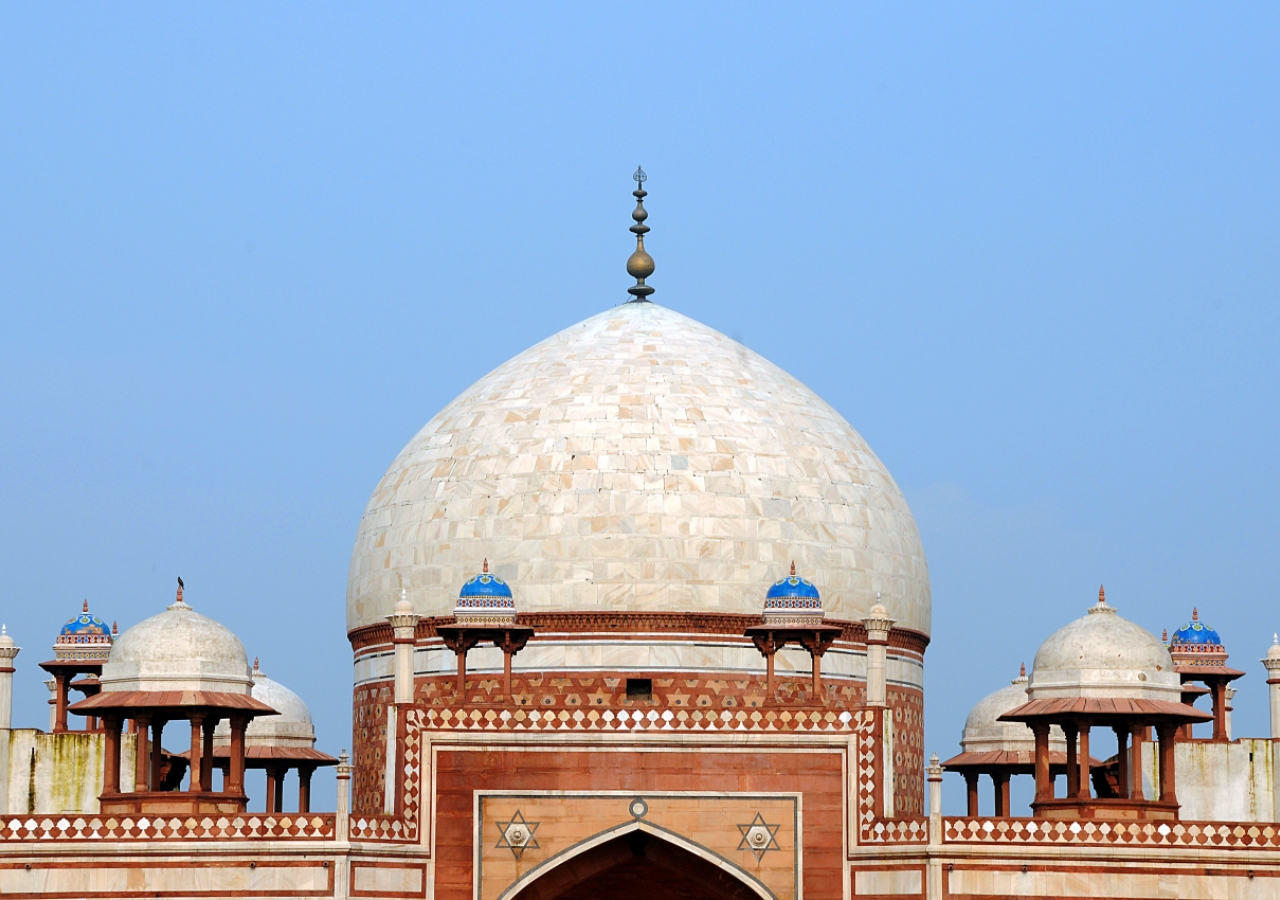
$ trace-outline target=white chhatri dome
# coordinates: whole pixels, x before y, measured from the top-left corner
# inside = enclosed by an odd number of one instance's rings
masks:
[[[1072,698],[1126,698],[1181,703],[1181,682],[1167,648],[1155,635],[1138,625],[1121,617],[1106,603],[1104,591],[1100,591],[1098,603],[1083,617],[1068,624],[1049,637],[1036,652],[1028,693],[1029,700]]]
[[[250,695],[252,682],[245,648],[233,632],[219,623],[194,611],[183,599],[179,589],[177,601],[164,611],[128,629],[114,641],[100,678],[103,691],[206,691]]]
[[[1030,727],[1024,723],[999,721],[998,717],[1028,702],[1028,679],[1024,674],[1010,684],[986,696],[972,708],[966,719],[960,744],[964,753],[1013,752],[1034,754],[1034,735]],[[1057,725],[1050,730],[1050,751],[1066,751],[1065,735]]]
[[[901,493],[881,462],[845,419],[796,379],[735,341],[674,311],[634,301],[603,312],[532,347],[484,377],[432,418],[395,459],[374,492],[361,521],[350,566],[347,609],[348,630],[386,622],[404,585],[418,614],[451,616],[459,589],[486,556],[529,613],[607,610],[759,614],[764,593],[796,561],[821,591],[828,617],[850,620],[863,618],[879,593],[898,626],[929,634],[931,611],[927,566],[915,522]]]
[[[252,696],[278,712],[277,715],[258,717],[251,721],[246,730],[246,741],[248,746],[300,747],[311,748],[315,743],[315,731],[309,707],[298,694],[262,673],[255,659],[252,674],[253,683]],[[229,724],[222,720],[215,731],[215,741],[219,744],[228,744],[230,740]]]

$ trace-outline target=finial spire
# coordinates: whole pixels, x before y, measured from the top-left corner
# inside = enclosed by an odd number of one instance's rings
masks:
[[[1020,666],[1020,678],[1026,678],[1026,672],[1025,661]]]
[[[1105,594],[1105,586],[1100,585],[1098,597],[1098,603],[1101,605],[1105,605],[1106,601]]]
[[[482,570],[484,574],[488,574],[489,569],[487,559],[486,557],[483,562],[483,566]]]
[[[82,609],[82,613],[89,613],[89,605],[86,597],[83,602]]]
[[[1198,608],[1193,606],[1193,610],[1192,621],[1198,621]]]
[[[643,206],[643,199],[648,193],[642,188],[647,176],[639,166],[632,177],[637,183],[637,189],[632,193],[637,199],[637,206],[631,215],[635,222],[629,230],[637,236],[637,248],[629,258],[626,266],[628,274],[637,279],[637,284],[627,289],[632,296],[631,302],[646,302],[655,289],[645,284],[646,278],[652,275],[655,267],[653,259],[644,248],[644,235],[651,230],[644,223],[648,216],[648,212]]]
[[[794,577],[796,574],[796,566],[793,560],[790,567],[790,575]]]
[[[118,635],[118,625],[117,621],[113,620],[112,627],[112,635]]]
[[[1162,629],[1162,642],[1167,644],[1169,639],[1168,634],[1167,628]]]

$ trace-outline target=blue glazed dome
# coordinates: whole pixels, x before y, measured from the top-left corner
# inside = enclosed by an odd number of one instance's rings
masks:
[[[818,601],[820,597],[818,590],[811,582],[795,574],[795,568],[793,563],[791,575],[780,580],[771,586],[766,596],[767,601],[786,599],[802,599]]]
[[[99,635],[106,635],[110,633],[109,627],[100,619],[88,613],[82,613],[67,622],[59,632],[60,636]]]
[[[824,612],[819,592],[813,583],[797,575],[793,561],[790,575],[773,584],[767,592],[764,608],[765,624],[805,626],[820,625]]]
[[[1222,641],[1217,632],[1199,621],[1197,609],[1193,608],[1192,620],[1174,633],[1170,642],[1170,646],[1181,644],[1222,646]]]
[[[495,598],[512,598],[512,592],[509,586],[497,576],[485,572],[470,579],[463,586],[459,595],[460,599],[497,597]]]
[[[497,576],[489,573],[486,558],[482,573],[473,577],[464,583],[454,612],[457,624],[511,624],[515,617],[515,604],[510,586]]]

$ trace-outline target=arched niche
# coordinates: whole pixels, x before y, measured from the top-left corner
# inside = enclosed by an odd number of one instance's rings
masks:
[[[505,891],[499,900],[596,900],[601,896],[614,900],[777,900],[776,896],[756,878],[716,853],[671,833],[639,822],[592,837],[537,866]]]

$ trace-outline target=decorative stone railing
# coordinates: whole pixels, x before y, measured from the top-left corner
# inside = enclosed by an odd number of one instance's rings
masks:
[[[333,840],[335,833],[335,814],[245,814],[239,815],[202,817],[38,815],[0,818],[0,843],[14,841],[41,841],[94,840],[98,841],[165,840]]]
[[[1115,822],[1080,820],[1068,821],[1022,818],[944,818],[944,843],[981,844],[1213,847],[1218,848],[1280,848],[1280,824],[1268,823],[1196,822],[1190,821],[1160,822]]]

